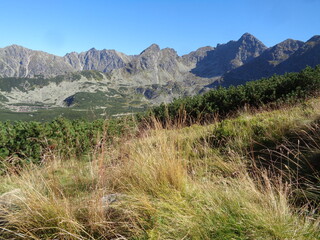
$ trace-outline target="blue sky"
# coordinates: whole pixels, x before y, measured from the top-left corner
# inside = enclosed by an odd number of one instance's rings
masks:
[[[288,38],[306,41],[314,35],[320,34],[320,0],[157,0],[76,0],[0,0],[1,11],[0,16],[1,28],[0,47],[16,44],[62,56],[71,51],[83,52],[93,47],[97,49],[114,49],[129,54],[137,54],[153,43],[159,44],[161,48],[172,47],[181,55],[203,46],[214,46],[218,43],[224,43],[230,40],[237,40],[243,33],[248,32],[255,36],[269,47]]]

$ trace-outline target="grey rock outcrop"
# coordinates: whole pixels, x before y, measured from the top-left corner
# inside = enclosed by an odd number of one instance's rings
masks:
[[[156,71],[160,70],[168,72],[173,73],[177,70],[179,63],[179,59],[180,59],[175,50],[171,48],[167,48],[160,50],[159,46],[155,44],[154,44],[145,50],[138,56],[132,61],[130,63],[128,68],[127,66],[127,71],[134,73],[137,73],[144,70],[150,71]]]
[[[102,206],[106,208],[107,207],[111,205],[116,202],[123,200],[126,196],[125,194],[115,193],[111,193],[113,194],[109,194],[102,197],[101,200]]]
[[[122,68],[113,70],[112,72],[113,78],[121,79],[125,79],[132,84],[144,85],[157,84],[166,84],[171,81],[183,82],[186,78],[185,75],[190,74],[190,67],[186,66],[180,57],[174,49],[170,48],[161,49],[157,44],[153,44],[147,48],[134,58]]]
[[[139,54],[136,58],[131,61],[126,68],[126,71],[130,73],[135,74],[138,72],[145,70],[151,70],[155,69],[156,66],[157,68],[158,61],[160,54],[160,48],[157,44],[153,44]]]
[[[62,57],[39,51],[35,51],[15,45],[0,49],[0,77],[13,77],[36,78],[40,75],[46,77],[61,75],[55,79],[51,78],[46,81],[46,89],[43,85],[41,91],[36,86],[37,81],[33,79],[34,84],[32,93],[30,88],[21,88],[18,81],[10,88],[16,90],[8,94],[8,84],[4,84],[0,97],[4,103],[7,99],[6,105],[20,103],[22,99],[28,104],[36,101],[41,102],[45,100],[47,104],[54,104],[60,106],[60,99],[65,100],[64,105],[70,106],[73,104],[65,104],[74,95],[80,91],[94,93],[98,91],[110,91],[110,95],[116,88],[120,93],[124,89],[134,95],[142,96],[144,100],[157,104],[163,101],[167,102],[176,97],[198,94],[210,88],[221,84],[225,86],[242,84],[248,81],[270,76],[275,73],[281,74],[285,72],[298,71],[302,69],[307,65],[314,66],[320,63],[320,36],[315,36],[305,43],[300,41],[289,39],[269,48],[251,34],[245,33],[236,41],[230,41],[225,44],[219,44],[215,47],[203,47],[180,57],[174,49],[168,48],[161,49],[158,45],[152,44],[138,55],[130,56],[114,50],[97,50],[93,48],[81,53],[71,52]],[[95,70],[106,74],[90,72],[75,73],[84,70]],[[66,86],[72,89],[65,94],[59,94],[65,91]],[[71,75],[71,81],[67,75]],[[90,77],[93,73],[96,77]]]
[[[275,69],[275,73],[280,74],[282,74],[286,72],[296,72],[301,70],[307,66],[314,67],[319,64],[320,64],[320,35],[315,35],[317,36],[314,36],[306,42],[296,51],[287,59],[278,65],[277,65]]]
[[[286,60],[296,52],[300,48],[304,45],[304,42],[296,40],[288,39],[266,50],[259,56],[254,59],[248,63],[233,70],[227,73],[223,76],[224,80],[222,84],[226,86],[231,85],[238,85],[251,80],[259,79],[263,77],[268,77],[272,75],[277,72],[275,67]]]
[[[268,49],[261,55],[250,62],[234,70],[224,74],[222,84],[225,86],[242,84],[248,81],[255,80],[265,77],[269,77],[275,74],[283,74],[287,72],[297,72],[303,69],[307,66],[315,67],[316,65],[320,64],[320,36],[316,35],[306,42],[296,40],[288,39]]]
[[[1,226],[5,225],[7,221],[5,216],[11,211],[17,208],[17,204],[25,199],[21,190],[22,189],[15,189],[0,195],[0,226]]]
[[[0,49],[0,77],[33,77],[38,75],[47,76],[54,76],[64,74],[68,72],[72,72],[76,70],[72,66],[67,64],[62,57],[57,56],[40,51],[36,51],[32,50],[17,45],[13,45]]]
[[[192,75],[197,75],[193,77],[208,78],[220,76],[226,72],[237,67],[241,66],[260,54],[266,47],[258,40],[250,34],[245,34],[237,41],[231,41],[226,44],[219,45],[215,48],[211,47],[204,47],[183,56],[178,56],[175,50],[170,48],[160,49],[159,45],[153,44],[138,55],[136,56],[129,56],[114,50],[97,50],[93,48],[85,52],[78,53],[74,52],[69,53],[62,57],[52,55],[44,52],[31,50],[15,45],[0,49],[0,76],[5,77],[34,77],[41,75],[45,77],[49,77],[77,71],[88,70],[95,70],[103,72],[111,72],[120,68],[120,71],[115,71],[114,76],[122,79],[132,78],[127,81],[134,81],[139,78],[140,82],[153,83],[162,83],[170,81],[182,81],[186,79],[190,79]]]
[[[133,56],[128,56],[122,53],[118,52],[114,50],[97,50],[93,48],[88,51],[80,53],[73,52],[65,55],[64,60],[73,67],[76,71],[89,70],[95,70],[103,72],[110,72],[111,70],[124,67],[131,59],[132,61]]]
[[[35,77],[40,76],[47,77],[51,77],[77,71],[88,70],[95,70],[103,72],[109,72],[114,69],[121,68],[134,58],[133,56],[128,56],[114,50],[97,50],[93,48],[88,51],[80,53],[73,52],[65,55],[64,57],[57,56],[40,51],[36,51],[16,45],[12,45],[7,47],[0,49],[0,77]]]
[[[207,47],[203,47],[199,48],[195,51],[193,51],[188,54],[182,56],[182,61],[183,59],[184,64],[190,66],[195,67],[197,63],[204,59],[206,56],[207,58],[208,52],[209,52],[215,49],[216,48],[209,46],[205,46]]]
[[[196,67],[191,72],[200,77],[213,77],[220,76],[229,71],[245,64],[257,57],[264,51],[268,48],[263,44],[263,43],[250,34],[246,33],[237,41],[230,41],[225,44],[219,44],[216,48],[212,50],[207,52],[207,56],[201,60],[197,62]]]

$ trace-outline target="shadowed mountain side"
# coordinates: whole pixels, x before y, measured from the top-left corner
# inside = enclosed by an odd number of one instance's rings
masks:
[[[270,76],[275,73],[281,74],[285,72],[298,71],[309,65],[313,67],[320,63],[320,55],[319,36],[315,36],[305,43],[290,39],[276,45],[272,48],[268,48],[256,38],[249,33],[245,33],[238,41],[230,41],[225,44],[218,44],[216,48],[208,46],[200,48],[180,57],[173,48],[160,49],[159,45],[153,44],[138,55],[130,56],[114,50],[97,50],[93,48],[82,53],[71,52],[62,57],[39,51],[36,51],[19,46],[13,45],[0,49],[0,77],[23,77],[32,78],[41,76],[46,78],[73,72],[87,70],[95,70],[103,72],[109,72],[122,83],[135,84],[131,81],[137,81],[141,84],[166,83],[170,81],[190,82],[193,77],[194,81],[206,83],[211,77],[211,82],[223,76],[224,81],[223,85],[237,85],[248,81]]]
[[[245,33],[238,41],[231,41],[225,44],[218,45],[216,48],[208,51],[206,56],[199,61],[197,63],[195,68],[190,71],[197,76],[207,78],[215,77],[223,75],[226,72],[239,67],[249,62],[256,57],[257,57],[268,48],[260,41],[249,33]]]
[[[236,85],[242,84],[248,81],[259,79],[263,77],[268,77],[272,75],[276,72],[275,67],[276,66],[286,60],[295,53],[298,49],[304,45],[304,42],[290,39],[288,39],[266,50],[259,56],[246,64],[227,73],[223,77],[224,81],[222,83],[223,86]]]
[[[251,80],[256,80],[264,77],[268,77],[274,74],[283,74],[287,72],[297,72],[303,69],[307,66],[315,67],[316,65],[320,64],[320,36],[316,35],[306,42],[304,44],[303,42],[290,39],[278,44],[271,48],[266,50],[264,53],[252,61],[244,65],[225,74],[221,82],[221,86],[239,85]],[[217,86],[217,83],[214,83],[209,86]]]
[[[160,49],[159,45],[153,44],[138,55],[124,67],[119,69],[115,69],[111,72],[112,78],[116,81],[124,81],[132,85],[137,85],[158,84],[165,85],[173,82],[182,83],[189,88],[194,88],[194,85],[205,84],[209,80],[192,75],[189,71],[195,66],[197,59],[200,59],[205,54],[205,50],[198,50],[188,55],[180,57],[174,49],[168,48]]]
[[[316,35],[310,39],[301,47],[289,58],[285,61],[284,61],[275,68],[275,73],[280,74],[282,74],[286,72],[295,72],[299,71],[307,66],[314,67],[319,64],[320,64],[320,35]]]

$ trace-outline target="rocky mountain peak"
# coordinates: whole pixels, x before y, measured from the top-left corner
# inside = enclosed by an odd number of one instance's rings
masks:
[[[160,50],[162,54],[167,54],[171,55],[178,56],[176,50],[172,48],[165,48],[161,50]]]
[[[307,43],[314,42],[320,42],[320,35],[316,35],[314,36],[307,41]]]
[[[276,46],[280,47],[281,46],[287,46],[295,43],[300,42],[303,44],[303,42],[298,40],[294,40],[294,39],[289,38],[275,45]]]
[[[246,34],[243,34],[237,42],[239,44],[254,45],[254,46],[259,48],[260,49],[267,49],[267,47],[258,39],[256,37],[249,33],[244,33]]]
[[[215,48],[211,46],[204,46],[206,47],[201,47],[199,48],[195,51],[193,52],[201,53],[209,51],[216,49]]]
[[[223,79],[224,77],[224,85],[226,86],[231,84],[231,83],[235,85],[243,83],[246,81],[251,80],[258,79],[263,77],[270,76],[275,73],[274,70],[276,66],[286,60],[296,52],[300,48],[304,45],[304,42],[291,39],[288,39],[274,46],[263,51],[260,55],[256,57],[246,64],[234,69],[229,72],[224,74]]]
[[[281,54],[289,53],[293,53],[294,52],[303,45],[304,45],[304,42],[297,40],[289,39],[287,39],[281,42],[282,43],[277,44],[268,50],[268,52],[281,52]]]
[[[108,49],[98,50],[95,48],[80,53],[72,52],[61,57],[39,51],[34,51],[18,45],[13,45],[0,49],[0,76],[13,77],[32,77],[40,75],[47,77],[76,71],[89,70],[95,70],[103,72],[112,72],[113,75],[123,79],[130,77],[134,81],[142,81],[147,78],[149,82],[158,82],[173,81],[188,77],[189,80],[197,77],[209,79],[213,79],[219,78],[229,72],[233,72],[236,69],[235,75],[239,74],[240,70],[245,73],[251,73],[251,68],[265,76],[274,72],[273,68],[292,56],[294,54],[297,58],[301,55],[307,56],[306,53],[310,52],[306,58],[300,62],[309,63],[311,58],[313,63],[317,62],[316,54],[320,45],[320,35],[313,36],[307,43],[291,39],[288,39],[268,49],[263,43],[250,33],[245,33],[237,40],[233,40],[224,44],[220,44],[215,48],[210,46],[202,47],[198,49],[180,57],[174,49],[170,48],[160,49],[158,44],[152,44],[138,55],[130,56],[123,53]],[[246,74],[245,79],[250,78]],[[287,70],[287,65],[283,69]]]
[[[299,71],[301,70],[307,66],[314,67],[320,63],[320,35],[315,35],[300,47],[296,50],[292,56],[285,61],[281,62],[280,64],[276,66],[275,72],[279,74],[282,74],[286,72],[294,72]]]
[[[21,46],[17,45],[14,44],[6,47],[0,50],[1,52],[0,54],[5,56],[19,58],[24,57],[28,55],[30,50]]]
[[[208,52],[209,52],[215,49],[216,48],[209,46],[204,47],[199,48],[195,51],[193,51],[188,54],[182,56],[182,58],[185,64],[188,65],[193,65],[200,61],[207,56]]]
[[[239,41],[253,41],[257,39],[251,34],[249,33],[244,33],[240,38]]]
[[[74,52],[68,54],[64,56],[65,61],[78,71],[87,70],[96,70],[104,72],[110,72],[111,70],[123,67],[130,61],[131,57],[122,53],[112,50],[102,49],[104,50],[99,50],[92,48],[85,52],[78,53]]]
[[[156,53],[160,51],[160,49],[159,45],[155,44],[153,44],[151,45],[140,53],[140,55],[148,53],[146,54],[149,54]]]
[[[26,49],[26,48],[16,44],[11,44],[13,45],[10,45],[4,48],[5,49]]]
[[[239,67],[240,66],[248,62],[257,57],[267,49],[267,48],[262,42],[252,35],[248,33],[244,33],[246,34],[242,35],[235,45],[237,46],[238,50],[236,53],[236,57],[234,59],[233,64],[234,64],[233,68]]]
[[[200,77],[205,77],[209,78],[221,76],[223,74],[229,71],[239,67],[257,57],[268,48],[259,40],[249,33],[245,33],[245,34],[241,36],[239,40],[235,41],[232,40],[225,44],[218,44],[216,48],[207,52],[206,56],[204,58],[197,62],[197,66],[191,71],[196,75]]]

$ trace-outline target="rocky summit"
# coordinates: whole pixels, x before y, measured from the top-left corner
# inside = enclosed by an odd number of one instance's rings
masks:
[[[286,60],[293,54],[301,47],[305,44],[301,41],[288,39],[272,47],[267,49],[260,55],[248,63],[235,69],[224,74],[224,85],[232,84],[236,84],[236,85],[244,83],[244,82],[270,76],[275,73],[275,67],[281,63]]]
[[[246,33],[237,41],[231,41],[225,44],[220,44],[214,49],[208,52],[206,57],[201,60],[197,62],[196,67],[191,71],[196,75],[202,77],[218,77],[229,71],[237,68],[249,62],[256,57],[257,57],[268,48],[265,45],[251,34]]]
[[[320,63],[320,36],[315,36],[306,42],[290,39],[288,39],[272,47],[265,50],[262,54],[246,64],[224,74],[222,83],[224,86],[244,84],[246,81],[255,80],[264,77],[268,77],[274,74],[282,74],[286,72],[297,72],[308,66],[314,67]]]
[[[215,47],[208,46],[202,47],[183,56],[179,56],[175,50],[171,48],[161,49],[157,44],[153,44],[137,55],[129,55],[113,50],[98,50],[94,48],[81,53],[71,52],[62,57],[39,51],[31,50],[21,46],[13,45],[0,49],[0,109],[9,109],[13,111],[29,111],[40,108],[63,107],[77,107],[84,110],[89,107],[100,108],[112,108],[117,109],[116,113],[135,111],[151,104],[158,104],[162,102],[168,102],[178,97],[198,94],[218,85],[226,86],[243,84],[248,81],[283,73],[299,71],[308,65],[313,67],[320,63],[320,36],[315,36],[306,42],[290,39],[284,41],[269,48],[251,34],[245,33],[236,41],[232,40],[224,44],[219,44]]]
[[[170,76],[175,78],[187,72],[202,78],[210,78],[219,76],[248,62],[254,58],[259,56],[267,47],[251,34],[246,33],[237,41],[231,41],[225,44],[219,44],[216,48],[212,47],[203,47],[184,56],[178,56],[175,50],[170,48],[160,49],[159,45],[153,44],[138,55],[132,56],[113,50],[97,50],[93,48],[85,52],[79,53],[73,52],[61,57],[39,51],[34,51],[20,46],[14,45],[0,49],[0,77],[35,77],[40,75],[46,77],[50,77],[72,72],[87,70],[94,70],[104,72],[110,72],[116,69],[120,69],[129,74],[135,75],[145,71],[156,71],[152,76],[148,76],[148,82],[160,82],[162,77],[166,82]]]

